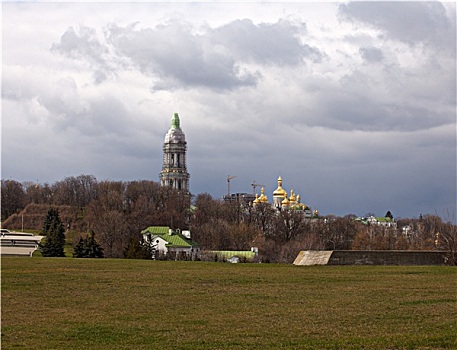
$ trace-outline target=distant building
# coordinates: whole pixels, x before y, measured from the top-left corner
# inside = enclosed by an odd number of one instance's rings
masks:
[[[372,216],[368,216],[370,217],[361,217],[354,219],[357,221],[361,222],[362,224],[369,225],[373,225],[396,228],[397,227],[397,223],[393,217],[392,216],[378,217]]]
[[[178,113],[174,113],[171,121],[171,125],[166,135],[165,136],[163,148],[163,164],[160,176],[160,181],[162,186],[169,186],[185,193],[189,192],[189,173],[187,172],[186,159],[187,143],[185,139],[185,135],[180,126],[180,121]]]
[[[246,193],[234,193],[232,194],[223,196],[223,200],[227,202],[239,202],[247,206],[247,205],[252,204],[256,197],[254,194]]]
[[[158,258],[158,255],[166,256],[172,254],[177,258],[185,258],[191,260],[200,259],[200,245],[197,243],[192,241],[191,238],[190,231],[182,231],[178,230],[174,231],[170,228],[166,226],[152,226],[141,231],[143,238],[143,242],[151,246],[153,250],[153,254],[152,258]]]

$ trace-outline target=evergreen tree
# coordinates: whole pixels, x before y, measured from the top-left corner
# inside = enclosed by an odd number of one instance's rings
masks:
[[[153,247],[148,244],[139,241],[138,238],[133,235],[132,235],[127,246],[124,251],[124,258],[129,259],[151,259],[153,254]]]
[[[96,242],[94,233],[91,235],[85,238],[80,237],[78,244],[74,248],[73,257],[78,258],[104,258],[103,251],[100,245]]]
[[[43,223],[42,234],[45,235],[49,232],[52,222],[54,219],[57,214],[58,216],[58,210],[54,208],[50,208],[45,218]]]
[[[42,233],[46,236],[46,240],[44,244],[41,248],[42,255],[45,257],[64,257],[65,255],[64,251],[65,239],[64,228],[60,219],[58,209],[50,208],[44,221]]]

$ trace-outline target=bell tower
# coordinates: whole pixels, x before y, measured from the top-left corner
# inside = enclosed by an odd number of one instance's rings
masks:
[[[177,190],[185,193],[189,193],[189,179],[190,175],[187,171],[186,162],[186,157],[187,143],[185,140],[185,135],[181,129],[178,113],[174,113],[171,121],[171,125],[166,135],[165,136],[163,148],[163,166],[160,175],[160,181],[162,186],[169,186]]]

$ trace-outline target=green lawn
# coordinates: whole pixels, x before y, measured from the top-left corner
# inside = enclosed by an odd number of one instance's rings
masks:
[[[2,349],[303,349],[456,349],[457,319],[456,297],[457,283],[457,267],[414,267],[332,266],[298,267],[292,265],[211,263],[132,260],[52,258],[20,258],[4,257],[1,262],[2,282]]]

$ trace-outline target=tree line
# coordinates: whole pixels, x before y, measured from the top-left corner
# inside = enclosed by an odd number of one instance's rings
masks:
[[[213,198],[208,194],[200,194],[195,198],[196,210],[193,219],[193,234],[196,240],[211,249],[247,249],[251,246],[258,247],[264,261],[279,262],[292,262],[300,250],[445,250],[450,263],[456,263],[457,238],[457,226],[451,222],[446,222],[436,215],[421,215],[419,219],[400,219],[397,226],[386,226],[374,224],[368,225],[355,220],[355,215],[340,217],[329,215],[313,219],[305,218],[301,211],[283,210],[279,212],[267,203],[261,203],[254,206],[241,206],[236,202],[225,202]]]
[[[81,175],[76,177],[68,177],[51,185],[47,184],[20,183],[13,180],[2,180],[1,207],[2,222],[12,215],[23,209],[29,204],[38,204],[53,207],[69,206],[72,211],[71,217],[63,224],[67,233],[72,233],[78,240],[80,235],[85,237],[94,235],[103,249],[105,257],[119,258],[124,257],[124,253],[131,241],[140,240],[140,231],[149,226],[169,226],[173,228],[190,228],[190,196],[181,193],[152,181],[98,181],[93,175]]]
[[[152,181],[98,181],[93,175],[81,175],[76,177],[68,177],[51,185],[46,184],[20,183],[13,180],[2,180],[1,209],[2,221],[31,203],[53,206],[70,206],[74,214],[69,222],[64,223],[66,230],[77,232],[74,246],[80,243],[80,248],[96,240],[106,257],[146,257],[139,244],[141,230],[149,226],[168,226],[174,229],[189,229],[192,234],[192,239],[200,244],[203,250],[247,250],[254,246],[258,247],[262,261],[281,262],[292,262],[300,250],[312,249],[345,250],[444,250],[448,252],[451,261],[455,262],[457,242],[456,224],[446,222],[436,215],[425,215],[417,219],[403,219],[398,222],[398,228],[364,224],[356,221],[352,214],[344,217],[328,216],[312,219],[305,218],[302,212],[291,210],[276,211],[271,205],[264,203],[254,206],[235,201],[223,201],[205,193],[194,196],[182,193]]]

